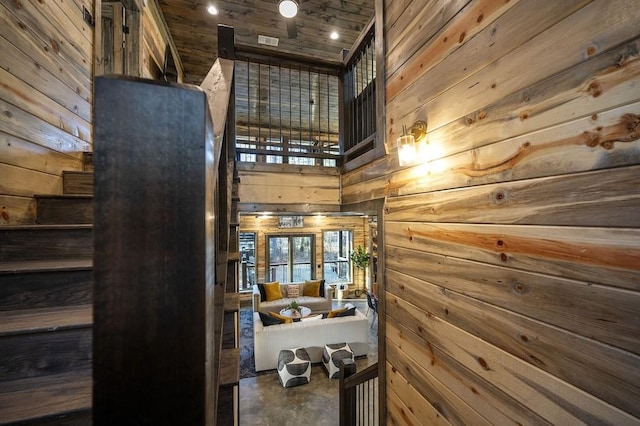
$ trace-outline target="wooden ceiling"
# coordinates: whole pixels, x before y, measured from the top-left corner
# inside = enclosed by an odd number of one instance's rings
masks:
[[[342,49],[350,49],[359,35],[374,15],[374,0],[300,0],[299,12],[296,17],[297,35],[296,39],[290,39],[287,34],[286,21],[278,12],[278,0],[158,0],[160,7],[178,51],[185,73],[185,82],[199,85],[217,57],[217,25],[222,24],[234,27],[236,44],[318,59],[335,61],[339,59]],[[279,38],[278,48],[258,44],[258,35],[262,35]],[[217,16],[210,15],[206,9],[211,4],[216,6],[219,12]],[[333,30],[340,34],[339,40],[332,40],[328,37]]]

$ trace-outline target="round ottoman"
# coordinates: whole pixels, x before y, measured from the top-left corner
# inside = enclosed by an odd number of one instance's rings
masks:
[[[311,363],[310,358],[305,348],[301,347],[297,348],[282,350],[279,352],[277,368],[279,380],[283,387],[292,387],[309,383],[311,371]]]
[[[340,369],[340,360],[347,359],[354,360],[354,354],[350,347],[347,343],[340,343],[338,344],[329,344],[324,346],[322,361],[329,378],[338,378]]]

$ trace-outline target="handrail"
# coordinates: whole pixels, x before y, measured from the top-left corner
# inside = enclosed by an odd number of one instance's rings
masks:
[[[339,410],[340,426],[365,425],[374,425],[378,424],[377,402],[378,396],[377,388],[378,368],[378,363],[369,366],[360,372],[356,372],[356,365],[354,360],[347,359],[341,361],[339,390],[340,406]]]

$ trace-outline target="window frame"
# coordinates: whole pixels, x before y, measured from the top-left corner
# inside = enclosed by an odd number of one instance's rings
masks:
[[[354,231],[346,229],[326,229],[322,231],[322,248],[323,252],[322,259],[322,265],[323,277],[328,284],[342,284],[351,283],[353,279],[353,266],[350,258],[350,254],[353,249]],[[327,253],[325,246],[325,234],[330,233],[335,233],[339,233],[338,238],[338,258],[336,261],[328,262],[324,255]],[[327,278],[326,269],[326,263],[334,263],[338,264],[340,262],[345,262],[347,266],[347,276],[345,280],[340,280],[332,281]],[[349,233],[349,247],[342,247],[342,233]],[[342,250],[346,250],[345,255],[346,260],[340,260],[340,253]],[[336,270],[339,270],[339,265],[336,265]]]
[[[278,279],[274,279],[271,273],[271,255],[270,251],[271,241],[272,238],[287,238],[288,240],[289,248],[293,246],[293,238],[300,237],[310,237],[310,257],[309,261],[310,279],[315,279],[316,274],[314,266],[316,262],[315,240],[316,235],[313,233],[299,232],[301,233],[274,233],[265,235],[265,282],[276,281],[283,283],[289,283],[300,282],[291,280],[294,278],[294,250],[289,250],[287,255],[288,275],[289,281],[282,281]]]

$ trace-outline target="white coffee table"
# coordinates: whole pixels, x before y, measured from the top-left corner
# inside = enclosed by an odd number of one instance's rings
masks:
[[[306,317],[310,315],[311,313],[311,309],[307,307],[303,306],[300,306],[301,310],[301,312],[299,312],[295,310],[286,309],[282,309],[279,313],[281,314],[280,315],[295,319],[298,319]]]

